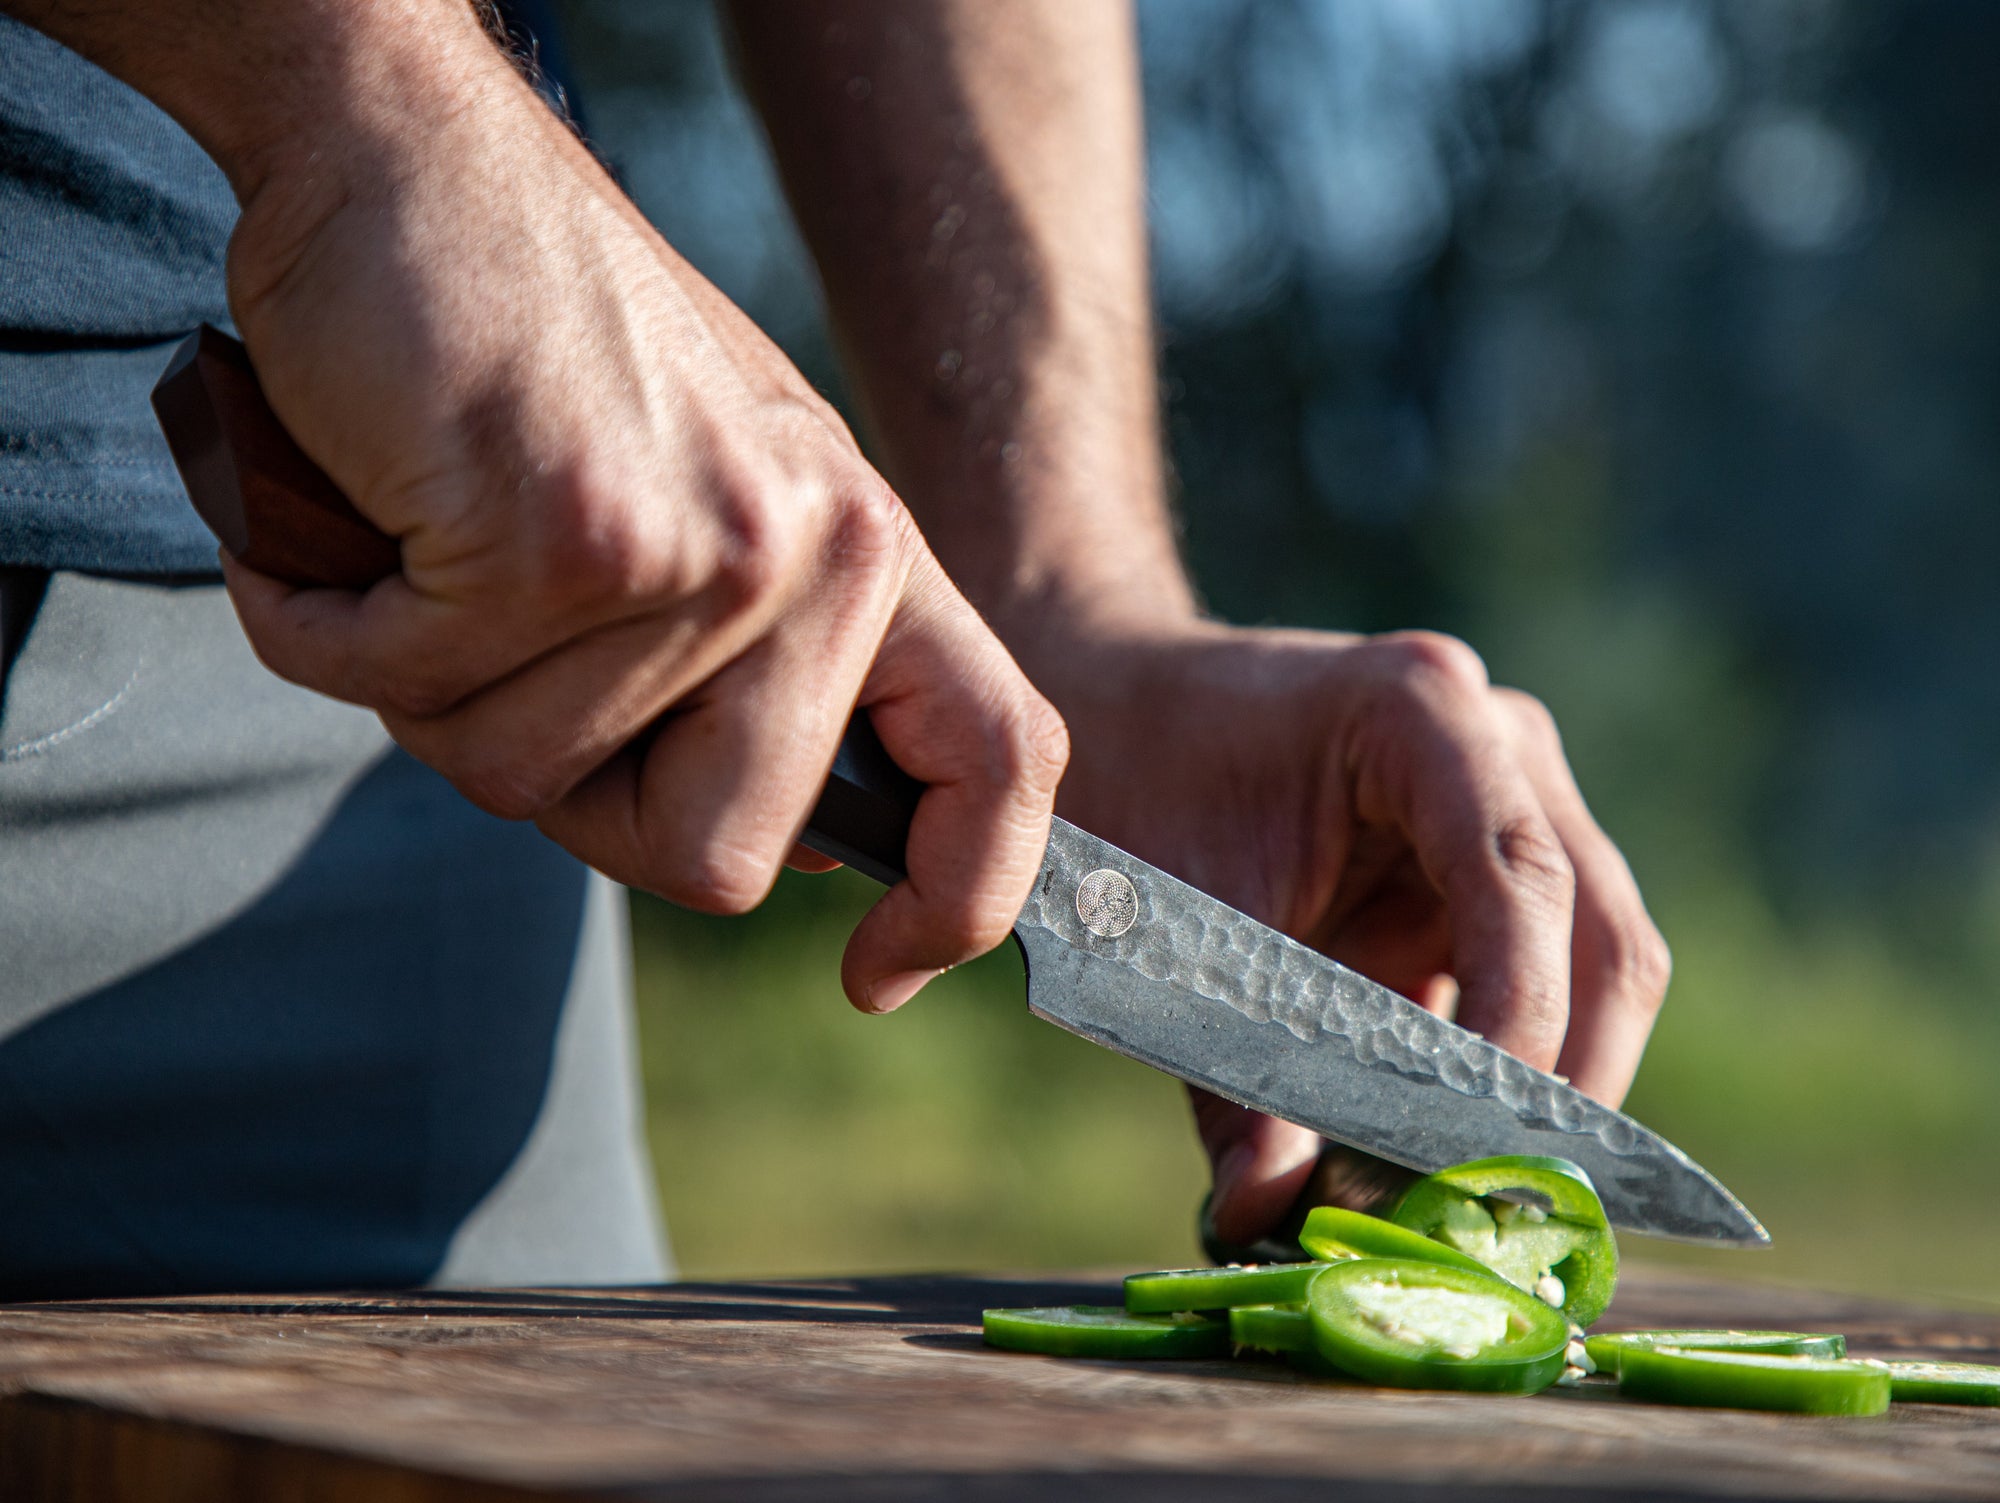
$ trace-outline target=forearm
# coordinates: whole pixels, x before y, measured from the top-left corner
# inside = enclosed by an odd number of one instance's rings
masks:
[[[1063,0],[834,0],[811,8],[738,3],[731,8],[743,74],[768,126],[796,213],[821,267],[835,327],[878,457],[954,578],[1020,653],[1048,621],[1141,625],[1155,619],[1184,620],[1194,609],[1165,505],[1145,252],[1142,143],[1132,18],[1124,5]]]

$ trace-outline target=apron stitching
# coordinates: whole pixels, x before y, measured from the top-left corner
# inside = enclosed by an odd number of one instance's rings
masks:
[[[136,684],[144,663],[135,667],[124,685],[104,703],[68,726],[31,740],[0,749],[0,764],[12,763],[45,753],[66,740],[89,729],[114,712]]]

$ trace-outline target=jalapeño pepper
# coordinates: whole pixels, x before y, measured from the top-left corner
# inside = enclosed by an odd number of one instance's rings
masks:
[[[1468,1162],[1433,1174],[1411,1186],[1397,1203],[1390,1220],[1472,1258],[1515,1285],[1538,1295],[1582,1327],[1591,1324],[1610,1303],[1618,1272],[1616,1241],[1586,1171],[1564,1159],[1530,1156],[1505,1156]]]
[[[1890,1374],[1893,1401],[1989,1406],[2000,1405],[2000,1367],[1958,1362],[1892,1361],[1886,1363]]]
[[[1313,1209],[1305,1220],[1298,1241],[1314,1258],[1330,1262],[1360,1257],[1402,1258],[1434,1262],[1482,1273],[1492,1272],[1488,1266],[1444,1243],[1382,1218],[1341,1208],[1324,1206]]]
[[[1532,1393],[1548,1387],[1563,1371],[1568,1335],[1567,1323],[1554,1309],[1493,1274],[1428,1261],[1366,1258],[1330,1264],[1314,1283],[1307,1300],[1317,1352],[1339,1368],[1373,1383],[1396,1387]]]
[[[1152,1272],[1130,1275],[1124,1281],[1125,1308],[1134,1313],[1217,1310],[1247,1305],[1303,1303],[1308,1286],[1326,1265],[1318,1262],[1233,1266]]]
[[[1635,1347],[1623,1352],[1619,1377],[1620,1391],[1633,1397],[1671,1404],[1862,1416],[1880,1414],[1887,1410],[1891,1396],[1891,1370],[1881,1362],[1740,1352]]]
[[[983,1338],[990,1345],[1004,1349],[1060,1356],[1109,1358],[1193,1359],[1227,1356],[1229,1341],[1227,1326],[1196,1317],[1173,1315],[1136,1315],[1116,1306],[1073,1306],[1023,1309],[988,1309],[982,1314]]]
[[[1238,1347],[1276,1353],[1309,1351],[1313,1349],[1311,1322],[1303,1304],[1256,1305],[1230,1308],[1228,1327],[1232,1343]]]
[[[1845,1339],[1843,1335],[1776,1331],[1673,1329],[1653,1329],[1593,1334],[1586,1339],[1587,1352],[1598,1370],[1617,1375],[1624,1353],[1636,1349],[1653,1349],[1664,1346],[1692,1350],[1738,1351],[1762,1354],[1839,1358],[1845,1356]]]

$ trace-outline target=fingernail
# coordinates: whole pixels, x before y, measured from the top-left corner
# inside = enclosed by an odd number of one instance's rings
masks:
[[[922,987],[942,974],[938,968],[895,973],[878,981],[868,988],[864,1009],[869,1014],[880,1015],[895,1011],[911,999]]]

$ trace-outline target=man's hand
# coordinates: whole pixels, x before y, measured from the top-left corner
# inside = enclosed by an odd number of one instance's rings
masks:
[[[1552,718],[1528,695],[1488,684],[1482,663],[1462,642],[1422,632],[1367,638],[1292,631],[1239,630],[1193,621],[1140,633],[1064,631],[1018,644],[1072,727],[1076,753],[1057,808],[1066,817],[1437,1011],[1449,1015],[1539,1068],[1559,1070],[1589,1094],[1615,1105],[1627,1091],[1667,985],[1669,958],[1622,857],[1591,818],[1567,766]],[[1223,1242],[1248,1243],[1272,1229],[1306,1185],[1322,1145],[1310,1132],[1196,1092],[1196,1121],[1215,1168],[1214,1229]]]
[[[891,756],[927,786],[908,840],[908,876],[856,930],[842,976],[856,1006],[886,1012],[935,974],[1003,939],[1037,871],[1066,744],[1061,723],[941,571],[896,496],[861,456],[843,423],[763,335],[657,237],[594,160],[493,49],[462,0],[325,0],[309,7],[243,5],[219,34],[202,23],[231,9],[135,3],[65,25],[69,6],[33,17],[147,88],[223,163],[244,206],[228,262],[232,308],[273,407],[305,450],[402,550],[402,573],[363,593],[293,589],[233,566],[227,580],[250,639],[269,666],[299,683],[378,710],[394,737],[489,811],[537,824],[599,870],[692,907],[733,913],[760,902],[798,838],[853,707],[865,706]],[[127,46],[142,13],[161,46]]]

